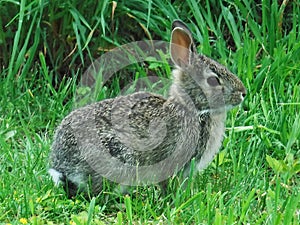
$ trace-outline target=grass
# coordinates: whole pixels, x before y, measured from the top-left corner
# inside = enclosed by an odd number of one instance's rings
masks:
[[[0,23],[0,152],[0,223],[9,224],[200,224],[299,224],[300,218],[300,74],[300,9],[298,1],[263,1],[257,5],[250,1],[200,1],[190,0],[183,2],[175,0],[172,4],[167,1],[119,1],[112,16],[112,1],[85,2],[69,1],[63,4],[58,1],[13,1],[0,1],[1,18]],[[228,114],[226,135],[220,153],[205,171],[187,181],[189,189],[175,188],[175,180],[170,186],[170,191],[163,198],[158,187],[136,187],[130,195],[123,196],[114,192],[108,184],[100,196],[88,200],[83,198],[67,199],[62,189],[54,186],[47,173],[49,151],[55,128],[73,106],[78,76],[100,55],[113,47],[136,40],[148,39],[169,40],[170,24],[174,18],[182,18],[193,31],[199,51],[216,59],[237,73],[247,87],[248,93],[243,105]],[[125,77],[119,74],[103,89],[100,97],[104,98],[117,95],[125,86],[150,73],[159,73],[161,79],[168,77],[169,66],[165,64],[159,65],[152,63],[130,67]]]

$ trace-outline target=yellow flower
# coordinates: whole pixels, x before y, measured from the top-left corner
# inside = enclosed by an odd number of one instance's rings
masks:
[[[68,222],[71,224],[69,225],[75,225],[77,224],[73,221]]]
[[[21,222],[19,223],[26,224],[28,223],[26,218],[22,218],[19,220]]]

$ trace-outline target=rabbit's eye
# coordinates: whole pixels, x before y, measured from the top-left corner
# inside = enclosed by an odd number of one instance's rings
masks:
[[[207,78],[207,82],[210,86],[215,87],[219,85],[220,85],[220,83],[219,79],[215,76],[210,76],[212,77]]]

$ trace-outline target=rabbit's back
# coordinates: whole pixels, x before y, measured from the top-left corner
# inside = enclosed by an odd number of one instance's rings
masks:
[[[52,162],[57,166],[69,163],[74,165],[82,163],[86,148],[92,145],[98,147],[100,151],[106,151],[113,157],[118,158],[121,162],[133,165],[147,165],[155,163],[172,153],[174,146],[179,140],[182,132],[187,133],[191,132],[191,138],[195,132],[190,130],[199,130],[199,127],[206,127],[202,124],[197,124],[198,118],[192,118],[185,115],[187,113],[183,106],[169,102],[161,96],[143,92],[139,92],[131,95],[101,101],[76,110],[64,119],[57,130],[55,140],[52,146]],[[190,118],[190,122],[185,120]],[[190,125],[193,121],[193,126]],[[198,129],[191,129],[195,127]]]

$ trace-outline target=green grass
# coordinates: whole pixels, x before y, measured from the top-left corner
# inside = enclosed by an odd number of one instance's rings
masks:
[[[193,0],[168,2],[164,1],[119,1],[111,19],[112,1],[87,1],[83,4],[79,1],[36,1],[0,1],[0,152],[0,224],[21,224],[26,222],[32,224],[255,224],[299,224],[300,220],[300,15],[299,2],[295,1],[264,1],[257,5],[250,1],[197,1]],[[54,187],[47,173],[49,152],[55,128],[73,106],[77,79],[92,61],[108,50],[122,44],[144,39],[169,40],[171,20],[181,18],[189,25],[197,42],[199,51],[216,59],[238,74],[249,92],[243,104],[228,114],[226,135],[220,153],[206,170],[187,182],[189,189],[176,188],[176,180],[172,183],[166,196],[162,196],[159,188],[154,186],[134,188],[131,195],[123,196],[115,192],[107,184],[101,196],[88,200],[81,198],[67,199],[62,188]],[[115,96],[127,85],[150,73],[159,73],[160,78],[168,77],[169,66],[150,63],[150,65],[132,66],[124,76],[117,74],[102,91],[100,98]]]

